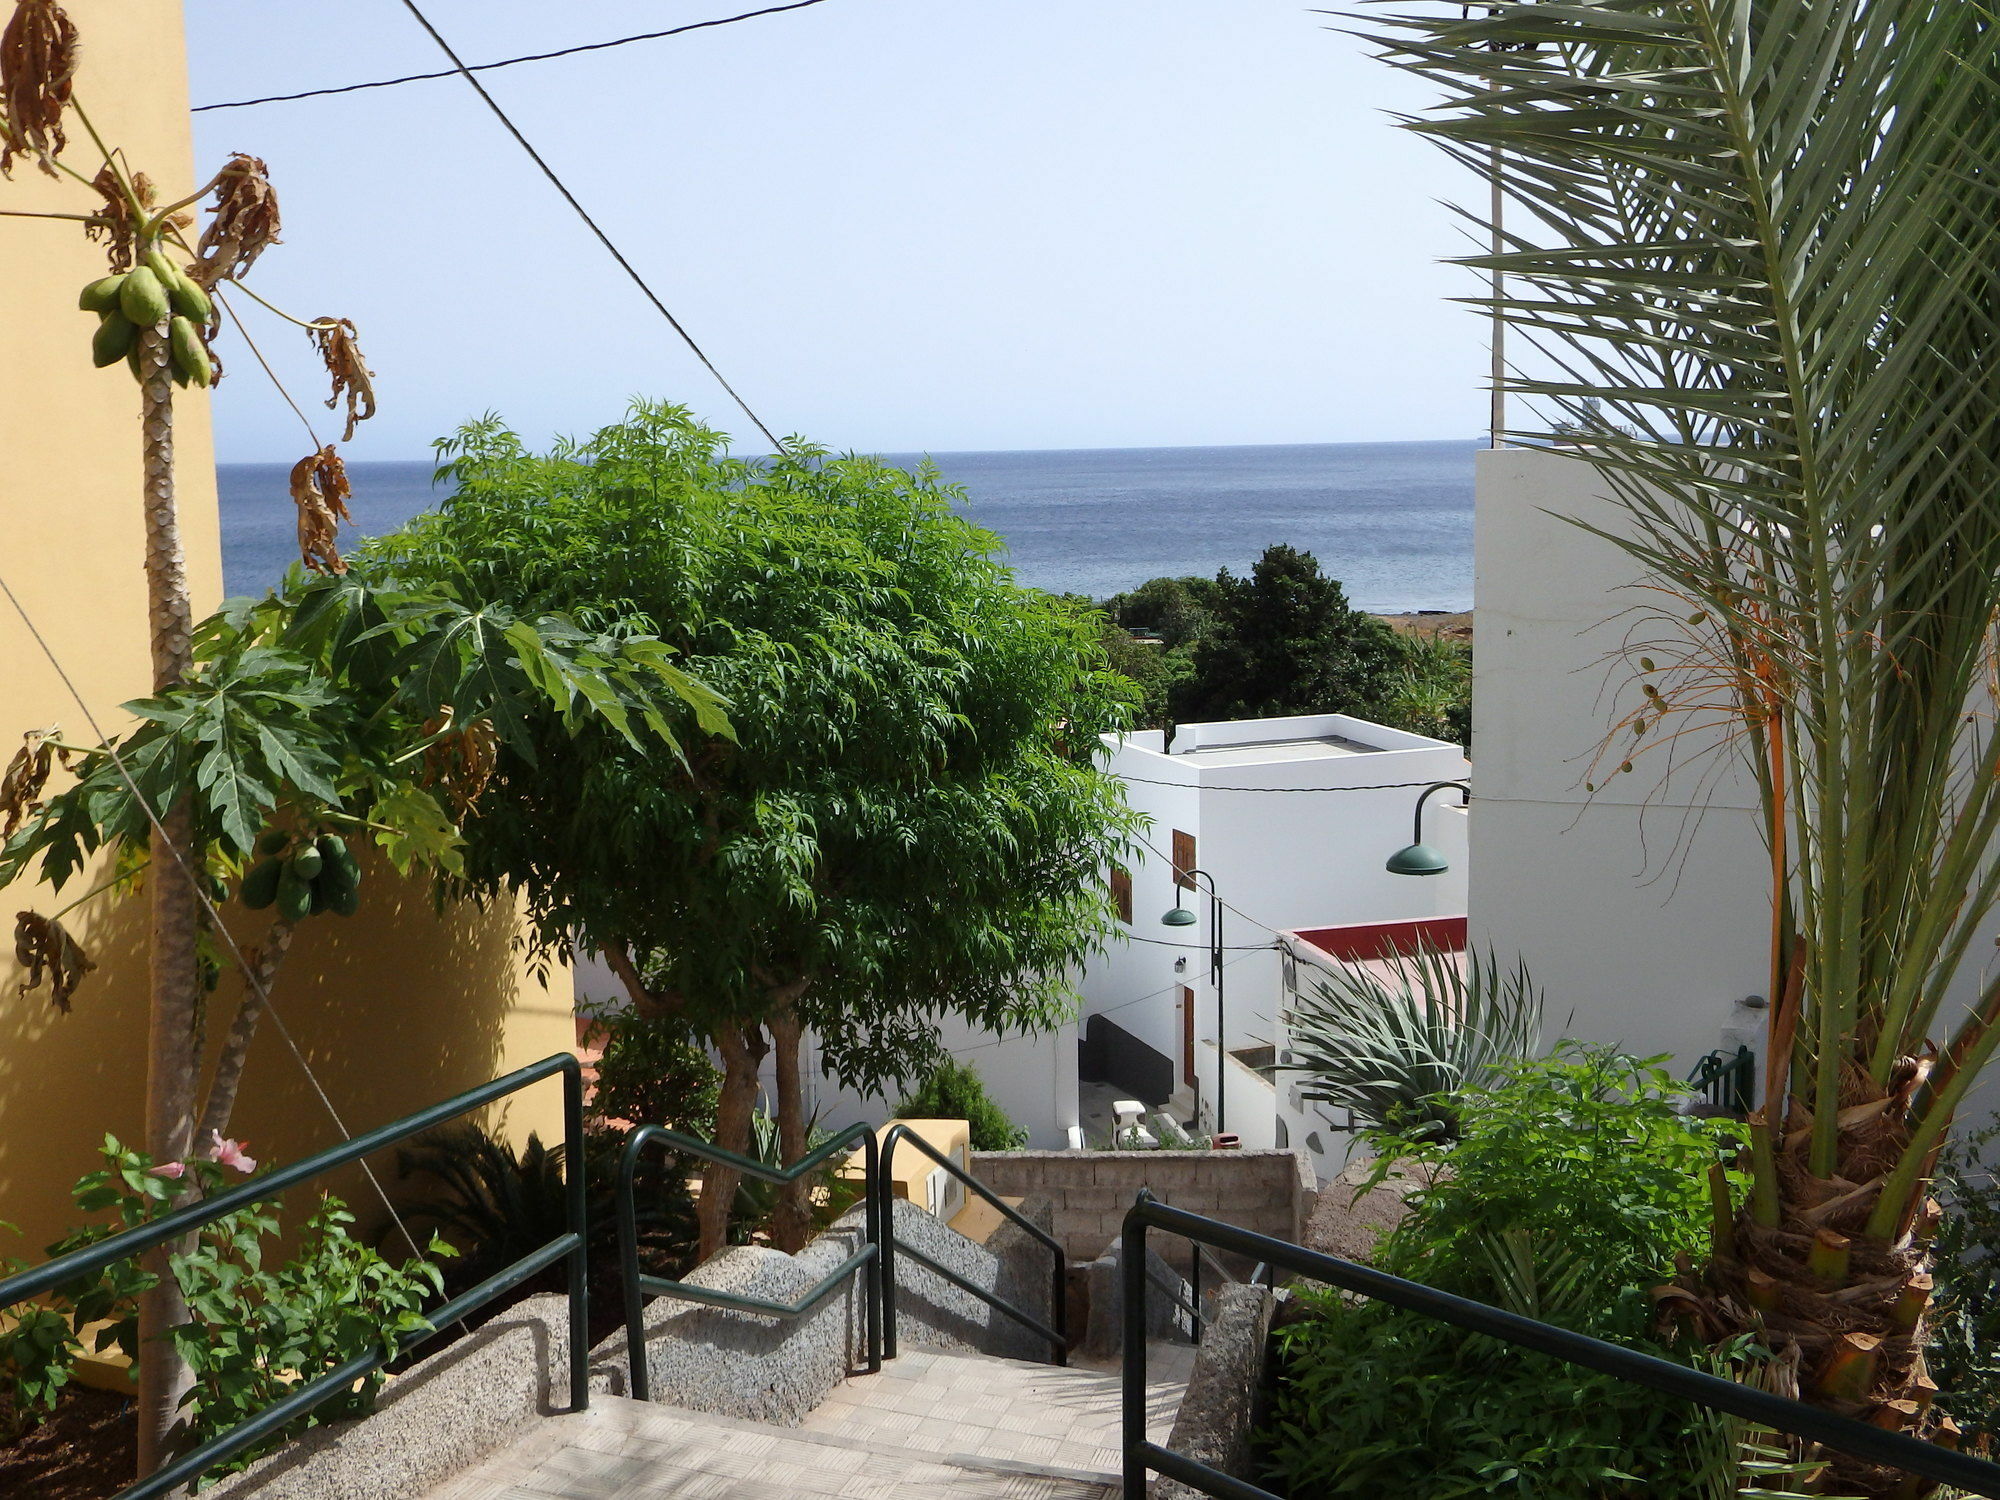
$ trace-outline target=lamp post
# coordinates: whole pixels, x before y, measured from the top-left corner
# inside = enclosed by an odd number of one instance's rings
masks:
[[[1177,879],[1184,874],[1194,890],[1201,891],[1200,881],[1207,881],[1206,892],[1209,901],[1210,979],[1215,991],[1217,1022],[1218,1066],[1215,1096],[1215,1132],[1219,1137],[1226,1129],[1225,1103],[1227,1062],[1223,948],[1223,908],[1217,895],[1213,876],[1197,868],[1185,871],[1176,870]],[[1195,925],[1199,919],[1194,911],[1177,903],[1162,919],[1162,926],[1186,927]]]
[[[1466,782],[1444,781],[1426,786],[1416,803],[1412,843],[1389,856],[1384,867],[1391,873],[1410,876],[1434,876],[1449,870],[1449,863],[1441,852],[1423,841],[1422,818],[1425,804],[1432,795],[1440,790],[1455,789],[1461,793],[1461,807],[1470,805],[1470,788]]]

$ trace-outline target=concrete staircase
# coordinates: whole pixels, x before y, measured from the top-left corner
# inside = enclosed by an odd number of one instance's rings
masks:
[[[598,1395],[587,1413],[546,1418],[474,1468],[429,1491],[428,1500],[806,1500],[1112,1500],[1119,1480],[1120,1382],[1117,1373],[1066,1368],[908,1346],[877,1375],[854,1375],[838,1386],[798,1429]],[[1149,1436],[1164,1442],[1185,1389],[1186,1356],[1163,1347],[1149,1391]]]

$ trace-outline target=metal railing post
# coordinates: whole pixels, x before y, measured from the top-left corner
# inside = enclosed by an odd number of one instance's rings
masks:
[[[871,1129],[864,1137],[864,1218],[866,1239],[876,1250],[864,1273],[864,1287],[867,1366],[870,1373],[880,1373],[884,1356],[882,1311],[884,1260],[887,1253],[882,1232],[881,1206],[877,1196],[877,1183],[880,1176],[878,1141]]]
[[[649,1371],[644,1353],[643,1298],[639,1280],[635,1195],[635,1175],[639,1154],[654,1127],[641,1125],[631,1131],[621,1153],[616,1198],[620,1267],[627,1341],[628,1395],[643,1402],[650,1399]]]
[[[894,1208],[893,1157],[900,1138],[900,1127],[891,1127],[882,1143],[876,1164],[874,1189],[877,1195],[877,1228],[880,1236],[878,1249],[879,1269],[880,1344],[883,1358],[893,1359],[898,1356],[896,1242]]]
[[[580,1068],[563,1073],[567,1210],[568,1228],[578,1241],[568,1256],[570,1409],[582,1412],[589,1406],[588,1371],[589,1355],[587,1189],[583,1118],[584,1088]]]
[[[1148,1470],[1139,1451],[1147,1440],[1146,1284],[1145,1267],[1147,1225],[1142,1213],[1129,1213],[1122,1226],[1120,1256],[1122,1372],[1122,1467],[1124,1500],[1146,1500]],[[1142,1187],[1134,1208],[1151,1203],[1152,1194]]]

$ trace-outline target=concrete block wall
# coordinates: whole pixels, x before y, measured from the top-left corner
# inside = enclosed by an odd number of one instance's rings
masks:
[[[1120,1233],[1124,1217],[1142,1188],[1149,1188],[1157,1200],[1249,1230],[1297,1243],[1316,1185],[1311,1168],[1301,1153],[1285,1150],[1238,1151],[1051,1151],[973,1152],[972,1173],[1001,1196],[1046,1197],[1052,1208],[1052,1230],[1073,1262],[1094,1261]],[[1160,1253],[1177,1262],[1178,1251],[1170,1253],[1163,1236]]]

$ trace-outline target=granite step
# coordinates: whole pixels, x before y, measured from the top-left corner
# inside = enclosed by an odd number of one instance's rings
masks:
[[[1036,1472],[1008,1461],[969,1464],[949,1461],[902,1444],[870,1442],[845,1431],[802,1431],[606,1396],[595,1396],[588,1412],[546,1418],[512,1444],[430,1492],[425,1500],[819,1500],[1115,1500],[1111,1485],[1099,1480]]]

